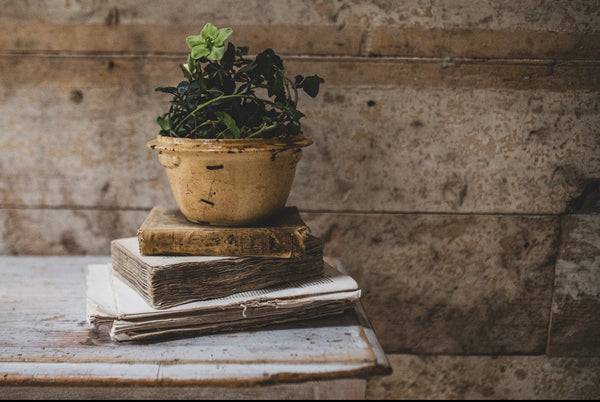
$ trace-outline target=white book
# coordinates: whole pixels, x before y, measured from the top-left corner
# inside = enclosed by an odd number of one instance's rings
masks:
[[[92,264],[87,266],[86,275],[87,305],[87,317],[89,322],[96,327],[109,325],[111,339],[118,341],[145,340],[159,338],[172,338],[225,331],[250,329],[272,324],[313,318],[341,313],[350,308],[360,299],[361,291],[352,277],[339,271],[325,262],[322,277],[233,294],[225,297],[188,303],[165,309],[157,309],[149,305],[139,293],[113,272],[112,264]]]

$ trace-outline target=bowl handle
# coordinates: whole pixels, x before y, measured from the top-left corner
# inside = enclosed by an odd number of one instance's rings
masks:
[[[172,169],[178,167],[180,164],[181,160],[179,156],[172,153],[161,151],[159,151],[158,157],[160,162],[164,167],[168,169]]]

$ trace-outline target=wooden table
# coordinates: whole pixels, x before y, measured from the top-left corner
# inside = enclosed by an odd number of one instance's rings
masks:
[[[361,306],[343,315],[270,327],[255,331],[226,333],[153,343],[118,343],[111,341],[106,331],[94,329],[86,320],[85,268],[88,263],[109,263],[110,257],[24,257],[0,256],[0,399],[50,399],[55,398],[82,399],[91,398],[114,399],[259,399],[364,399],[367,377],[390,374],[391,369]]]

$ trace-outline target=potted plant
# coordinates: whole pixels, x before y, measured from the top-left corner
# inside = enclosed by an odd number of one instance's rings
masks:
[[[301,89],[311,97],[316,97],[323,79],[318,76],[295,76],[293,81],[286,77],[282,60],[270,47],[252,58],[247,58],[249,47],[239,47],[225,42],[233,32],[231,28],[218,29],[208,22],[199,35],[186,37],[186,42],[191,50],[186,63],[180,66],[185,79],[173,87],[160,87],[155,90],[172,95],[169,110],[157,118],[161,131],[147,146],[157,151],[160,162],[166,169],[170,185],[180,210],[191,222],[221,226],[239,226],[256,224],[272,217],[284,207],[291,189],[296,166],[301,157],[302,148],[312,144],[312,140],[302,135],[300,120],[305,115],[297,109],[298,90]]]

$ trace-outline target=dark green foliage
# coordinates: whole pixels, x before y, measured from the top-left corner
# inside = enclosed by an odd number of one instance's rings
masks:
[[[218,30],[211,25],[209,34],[205,34],[206,26],[201,35],[189,37],[187,41],[192,51],[188,57],[188,63],[181,66],[185,80],[181,82],[175,87],[160,87],[155,90],[173,95],[169,111],[158,117],[157,121],[161,129],[159,134],[174,137],[201,138],[266,138],[292,136],[301,132],[300,119],[305,115],[297,109],[298,88],[302,90],[312,97],[317,96],[320,84],[325,81],[316,75],[305,77],[298,75],[293,82],[285,76],[285,70],[281,58],[270,48],[257,55],[253,60],[247,58],[248,47],[236,47],[229,42],[225,49],[222,39],[232,33],[229,28]],[[197,59],[192,58],[192,54],[203,55]]]

